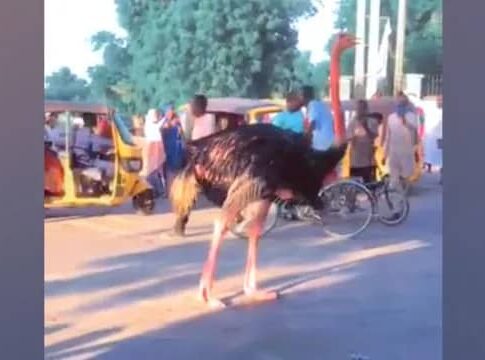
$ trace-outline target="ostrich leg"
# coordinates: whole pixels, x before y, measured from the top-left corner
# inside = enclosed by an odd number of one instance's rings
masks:
[[[275,300],[278,296],[278,292],[259,290],[257,286],[257,258],[258,246],[261,235],[268,212],[272,202],[264,200],[249,205],[252,207],[251,212],[254,216],[250,224],[248,224],[248,250],[246,267],[243,287],[245,295],[255,300]]]
[[[222,308],[226,306],[222,301],[212,296],[212,291],[214,278],[220,247],[224,238],[228,231],[227,224],[224,216],[220,216],[214,223],[214,231],[207,259],[203,268],[200,282],[199,293],[199,298],[212,308]]]

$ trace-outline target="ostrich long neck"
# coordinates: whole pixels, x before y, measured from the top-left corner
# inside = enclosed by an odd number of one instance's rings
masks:
[[[345,127],[342,110],[340,98],[340,68],[341,50],[337,41],[332,50],[331,54],[330,69],[330,95],[331,105],[333,112],[335,121],[334,122],[334,128],[335,132],[336,140],[339,141],[343,140],[345,136]]]

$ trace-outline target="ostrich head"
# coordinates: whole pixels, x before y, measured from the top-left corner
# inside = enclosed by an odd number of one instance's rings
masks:
[[[356,46],[359,42],[357,38],[353,35],[348,33],[339,33],[334,44],[334,50],[339,52],[340,53],[344,52],[345,50],[350,49]]]

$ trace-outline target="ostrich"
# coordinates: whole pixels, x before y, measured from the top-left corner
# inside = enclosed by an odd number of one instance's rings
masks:
[[[318,195],[323,178],[333,170],[345,154],[347,146],[344,142],[344,132],[343,120],[338,93],[339,59],[343,51],[356,45],[355,37],[347,34],[340,34],[332,50],[331,73],[331,86],[332,106],[336,122],[336,145],[326,151],[317,151],[309,148],[304,137],[275,127],[269,124],[246,125],[234,130],[226,130],[200,139],[188,144],[187,165],[174,180],[169,194],[173,209],[177,217],[176,228],[183,232],[191,209],[199,193],[204,193],[207,198],[216,205],[222,208],[220,215],[215,219],[213,234],[207,259],[202,270],[199,289],[199,298],[210,307],[225,307],[224,303],[213,295],[213,283],[219,249],[228,231],[236,222],[241,211],[248,210],[252,217],[246,228],[248,239],[248,251],[243,286],[244,294],[255,300],[269,300],[278,298],[277,292],[269,292],[258,289],[256,279],[257,249],[265,220],[272,202],[276,197],[284,200],[301,199],[316,208],[321,206]]]

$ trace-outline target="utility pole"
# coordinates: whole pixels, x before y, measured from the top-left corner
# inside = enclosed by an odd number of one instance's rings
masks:
[[[359,41],[359,45],[356,45],[355,54],[354,77],[354,98],[363,98],[365,95],[365,66],[366,34],[366,15],[367,11],[366,6],[367,0],[357,0],[356,19],[356,36]]]
[[[399,0],[398,8],[397,21],[396,47],[395,56],[394,81],[394,94],[403,89],[403,76],[404,61],[405,39],[406,22],[407,4],[407,0]]]
[[[377,90],[377,75],[379,59],[379,46],[380,24],[380,8],[381,0],[370,0],[369,30],[368,58],[367,67],[367,78],[366,97],[369,98],[373,96]]]

